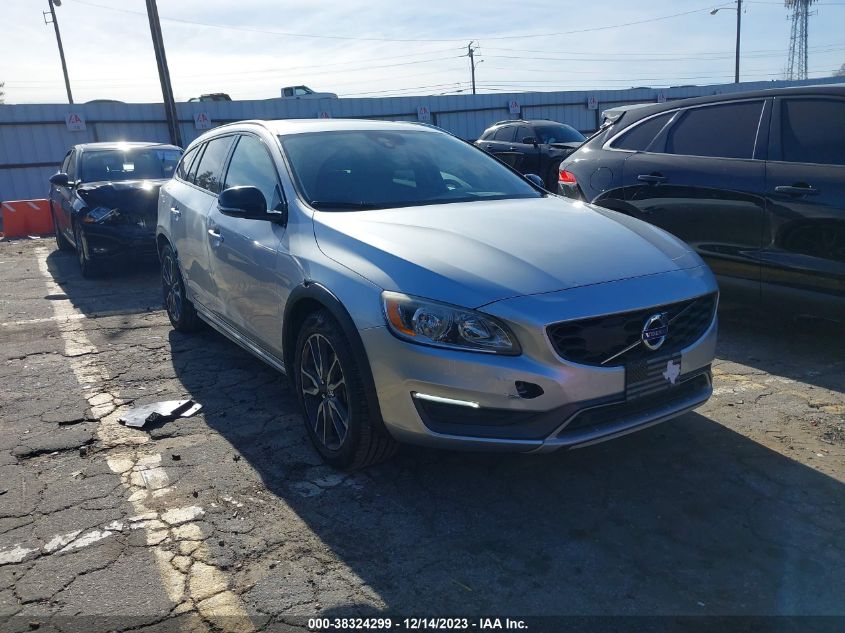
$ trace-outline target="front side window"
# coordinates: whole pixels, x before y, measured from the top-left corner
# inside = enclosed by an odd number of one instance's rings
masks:
[[[845,102],[827,99],[788,99],[783,101],[782,110],[782,152],[784,161],[793,162],[838,165],[845,165]]]
[[[77,167],[79,152],[74,149],[70,154],[69,158],[66,172],[70,181],[75,181],[77,178]]]
[[[196,169],[195,184],[200,187],[212,193],[218,194],[222,189],[221,185],[222,169],[234,137],[226,136],[212,139],[207,144]]]
[[[666,153],[695,156],[748,159],[752,159],[763,105],[763,101],[753,101],[712,106],[692,108],[683,114],[679,122],[674,124],[668,134],[666,148]]]
[[[281,202],[281,191],[273,161],[263,143],[258,139],[252,136],[244,135],[239,140],[232,155],[225,181],[225,188],[237,186],[253,186],[257,188],[263,193],[269,209],[276,209]]]
[[[87,182],[166,179],[171,177],[182,153],[178,149],[154,147],[120,149],[86,150],[82,153],[79,175],[82,181]]]
[[[541,193],[484,151],[447,134],[419,130],[349,130],[296,134],[280,137],[301,196],[314,208],[332,210],[382,208],[483,200],[542,197]]]
[[[305,86],[297,86],[295,89],[295,96],[305,96],[313,93],[314,92]]]

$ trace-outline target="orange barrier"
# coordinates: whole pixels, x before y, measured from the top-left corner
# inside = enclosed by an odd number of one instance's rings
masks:
[[[33,235],[50,235],[54,233],[49,203],[45,198],[36,200],[12,201],[2,203],[3,233],[6,238],[18,238]]]

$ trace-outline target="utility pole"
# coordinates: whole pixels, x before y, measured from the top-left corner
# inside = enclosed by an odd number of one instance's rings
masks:
[[[69,105],[74,103],[70,85],[67,67],[59,27],[55,11],[55,6],[61,6],[61,0],[48,0],[49,7],[50,21],[46,20],[48,12],[42,12],[46,24],[52,23],[53,24],[61,62]]]
[[[146,5],[162,91],[164,106],[171,142],[178,146],[182,146],[182,141],[177,112],[167,63],[157,7],[156,0],[146,0]]]
[[[473,48],[473,40],[467,46],[468,51],[467,55],[470,61],[471,71],[472,94],[475,95],[476,93],[476,88],[475,71],[476,65],[474,59],[475,48]]]
[[[737,18],[736,37],[735,70],[735,83],[740,83],[740,53],[741,31],[742,1],[743,0],[737,0]]]

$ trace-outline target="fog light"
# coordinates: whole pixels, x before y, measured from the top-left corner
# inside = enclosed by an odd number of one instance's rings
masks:
[[[475,402],[462,400],[415,392],[412,392],[412,396],[417,399],[438,403],[452,405],[469,407],[470,408],[480,408],[479,403]]]

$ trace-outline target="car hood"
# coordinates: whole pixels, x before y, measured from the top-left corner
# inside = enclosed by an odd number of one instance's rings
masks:
[[[542,198],[471,202],[356,212],[318,212],[314,214],[315,235],[321,250],[328,256],[383,288],[469,307],[477,307],[505,298],[553,291],[700,266],[702,262],[686,245],[662,230],[622,214],[553,196]]]
[[[121,216],[125,219],[134,223],[143,222],[154,227],[157,219],[157,206],[159,189],[167,180],[141,180],[83,183],[77,187],[76,192],[85,203],[88,208],[103,207],[110,209],[118,209]]]

